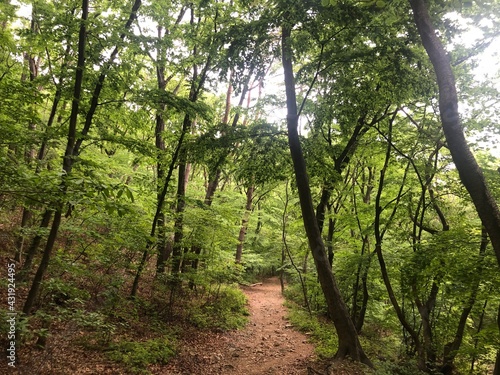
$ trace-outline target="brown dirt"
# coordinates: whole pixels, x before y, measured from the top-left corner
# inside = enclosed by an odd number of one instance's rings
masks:
[[[275,278],[265,280],[262,284],[243,288],[248,298],[250,317],[250,322],[244,329],[225,333],[206,333],[183,343],[181,352],[171,363],[155,374],[189,375],[196,374],[238,375],[307,374],[307,367],[314,360],[313,345],[308,342],[306,335],[293,330],[291,326],[286,319],[286,309],[283,305],[284,300],[281,294],[279,279]]]

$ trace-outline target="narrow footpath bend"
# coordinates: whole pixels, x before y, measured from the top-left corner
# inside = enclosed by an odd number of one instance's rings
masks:
[[[199,374],[206,375],[210,374],[225,375],[284,375],[307,374],[307,367],[313,359],[313,346],[308,342],[305,335],[292,329],[286,318],[286,309],[283,305],[284,300],[281,294],[279,279],[275,278],[265,280],[263,284],[243,288],[249,302],[250,321],[245,329],[226,333],[202,333],[201,337],[184,347],[178,355],[160,374],[185,375]]]

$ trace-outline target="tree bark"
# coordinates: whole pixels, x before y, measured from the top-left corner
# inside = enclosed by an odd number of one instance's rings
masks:
[[[282,27],[282,58],[286,93],[288,140],[293,163],[305,229],[310,247],[318,273],[318,277],[327,303],[328,309],[337,331],[339,343],[336,357],[341,358],[349,356],[356,361],[360,361],[372,367],[373,365],[362,349],[355,326],[351,320],[348,311],[337,284],[327,258],[325,247],[317,221],[312,200],[306,167],[298,132],[298,116],[292,60],[291,37],[291,25],[285,23]]]
[[[253,198],[254,186],[252,185],[248,187],[246,194],[246,200],[245,211],[243,215],[242,221],[238,238],[238,242],[235,257],[235,263],[241,263],[243,250],[243,246],[246,234],[248,223],[250,213],[252,209],[252,202]]]
[[[158,229],[156,245],[157,247],[157,273],[163,273],[165,270],[165,262],[167,261],[166,252],[166,244],[165,215],[163,209],[164,204],[162,197],[163,184],[165,179],[165,167],[163,159],[165,151],[165,143],[163,135],[165,128],[165,123],[163,114],[167,106],[162,102],[156,114],[155,139],[155,143],[157,154],[157,206],[159,210],[157,223]],[[165,78],[165,67],[163,61],[163,53],[162,48],[158,47],[157,52],[156,70],[157,76],[157,88],[162,92],[166,90],[167,81]],[[162,40],[162,27],[158,25],[158,40]]]
[[[446,138],[447,144],[463,184],[468,191],[479,215],[487,231],[500,266],[500,211],[488,187],[481,169],[477,163],[466,141],[462,127],[458,110],[458,99],[454,76],[448,56],[441,42],[437,36],[424,0],[409,0],[412,8],[416,25],[424,46],[435,70],[439,91],[439,107],[443,130]]]
[[[32,263],[37,251],[43,236],[40,232],[32,240],[29,248],[22,268],[19,276],[19,280],[22,281],[26,280],[31,270]],[[39,229],[44,230],[48,227],[52,218],[53,211],[47,209],[44,213]]]

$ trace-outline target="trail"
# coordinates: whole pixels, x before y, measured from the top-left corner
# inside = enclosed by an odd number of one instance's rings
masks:
[[[284,300],[281,294],[279,279],[275,278],[264,280],[263,285],[256,285],[252,287],[244,287],[243,291],[248,297],[250,316],[249,324],[242,330],[224,333],[204,333],[184,347],[179,354],[170,364],[163,368],[161,374],[184,375],[200,374],[205,375],[211,374],[228,375],[236,374],[241,375],[282,375],[307,374],[307,366],[313,359],[313,346],[308,342],[305,335],[293,330],[286,319],[286,309],[283,305]]]

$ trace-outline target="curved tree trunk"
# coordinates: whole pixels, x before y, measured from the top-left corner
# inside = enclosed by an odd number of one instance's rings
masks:
[[[375,199],[375,208],[374,231],[376,243],[375,244],[375,250],[379,263],[383,281],[389,296],[390,301],[403,328],[407,331],[411,338],[418,354],[418,367],[422,370],[426,371],[425,352],[419,337],[419,333],[410,323],[407,319],[403,310],[398,301],[390,279],[382,249],[383,239],[388,226],[382,229],[381,222],[381,216],[383,209],[381,205],[381,198],[383,191],[386,171],[388,166],[391,154],[393,117],[389,123],[389,133],[387,139],[387,149],[384,164],[380,172],[379,184],[377,193]],[[395,215],[398,203],[401,198],[408,168],[407,166],[394,208],[390,217],[387,221],[389,223]]]
[[[448,56],[441,42],[437,36],[424,0],[409,0],[413,11],[415,21],[424,46],[433,65],[437,78],[439,89],[439,107],[442,124],[448,147],[460,176],[461,181],[468,191],[479,215],[488,233],[498,261],[500,266],[500,211],[486,183],[484,176],[471,151],[465,138],[458,111],[458,98],[453,74]]]
[[[305,162],[298,133],[298,115],[292,61],[292,51],[290,47],[291,25],[282,25],[282,61],[284,70],[287,110],[287,121],[289,145],[294,168],[304,224],[309,244],[317,270],[320,283],[327,303],[328,309],[338,334],[339,345],[336,357],[341,358],[349,356],[354,360],[373,366],[371,362],[362,349],[355,326],[350,318],[347,308],[338,287],[330,266],[323,241],[314,210]]]

